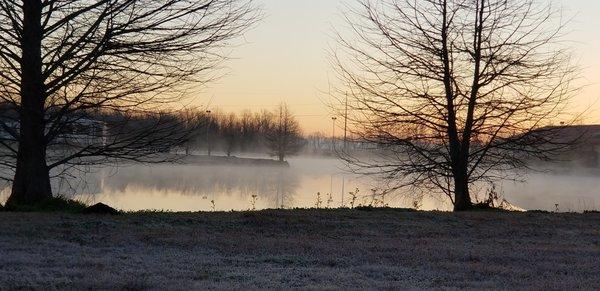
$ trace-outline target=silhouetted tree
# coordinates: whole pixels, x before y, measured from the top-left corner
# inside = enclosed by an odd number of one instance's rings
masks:
[[[240,119],[239,117],[240,135],[240,140],[239,144],[240,146],[240,150],[243,152],[248,150],[248,147],[253,146],[255,150],[257,145],[256,146],[255,140],[257,139],[259,132],[258,124],[254,122],[254,120],[251,112],[246,110],[247,111],[242,112]]]
[[[227,156],[231,156],[232,153],[236,145],[236,141],[239,139],[240,135],[239,126],[237,122],[236,114],[229,114],[225,119],[222,128],[224,143],[224,149]]]
[[[109,163],[119,159],[139,161],[157,161],[150,155],[169,148],[187,139],[178,122],[165,113],[167,105],[180,100],[186,87],[211,79],[208,73],[223,58],[219,53],[229,40],[239,35],[255,21],[256,14],[249,0],[97,0],[0,0],[0,100],[11,104],[18,115],[19,131],[9,131],[18,144],[2,144],[14,160],[14,176],[8,204],[31,204],[52,197],[49,172],[59,167],[86,164]],[[103,138],[103,142],[83,144],[60,138],[65,128],[88,122],[91,116],[96,117],[121,115],[119,120],[94,120],[98,125],[110,127],[101,131],[109,136],[90,133],[93,137]],[[129,124],[143,116],[154,115],[133,128]],[[52,146],[62,146],[60,151],[48,150]],[[157,108],[164,111],[157,114]]]
[[[267,145],[270,150],[272,155],[277,157],[277,159],[281,162],[285,161],[286,156],[297,153],[301,148],[303,144],[299,124],[285,104],[280,104],[277,110],[272,114],[273,122],[269,128],[266,137]]]
[[[354,125],[356,136],[380,146],[373,158],[364,158],[345,154],[344,157],[357,172],[381,175],[384,179],[396,181],[398,188],[408,186],[444,192],[450,198],[456,211],[469,209],[472,205],[469,189],[474,182],[489,182],[506,177],[510,170],[526,166],[529,158],[546,159],[567,146],[567,142],[553,140],[553,131],[561,127],[545,127],[553,120],[565,117],[560,115],[573,91],[570,86],[575,70],[569,63],[569,53],[562,48],[563,25],[557,12],[546,1],[524,0],[360,0],[357,7],[345,15],[353,36],[338,33],[342,52],[333,52],[333,61],[345,86],[338,93],[340,104],[344,104],[343,92],[349,95],[350,122]],[[345,108],[340,105],[340,116]]]
[[[189,138],[181,143],[183,147],[187,156],[191,153],[191,149],[195,147],[199,143],[201,134],[204,130],[205,127],[208,122],[207,118],[205,114],[198,110],[190,109],[179,111],[178,115],[179,119],[183,132],[189,133]]]

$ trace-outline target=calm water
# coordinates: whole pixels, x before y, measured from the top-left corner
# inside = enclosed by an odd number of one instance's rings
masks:
[[[406,193],[392,193],[383,198],[372,195],[372,189],[384,186],[372,178],[355,176],[344,171],[342,163],[334,159],[310,158],[290,158],[290,167],[210,166],[180,165],[133,165],[101,169],[76,179],[58,181],[55,192],[67,195],[78,193],[75,197],[89,203],[102,202],[124,210],[174,210],[181,211],[240,210],[274,208],[315,207],[318,202],[320,207],[330,207],[349,206],[352,199],[348,192],[360,189],[354,205],[374,203],[378,205],[386,204],[395,207],[412,207],[416,198]],[[527,183],[505,182],[496,189],[511,203],[525,209],[555,210],[557,204],[560,211],[577,211],[600,209],[600,176],[582,172],[575,174],[530,174]],[[444,199],[424,196],[419,203],[422,209],[434,209],[447,210],[452,208]],[[2,191],[0,201],[4,201],[8,194],[8,187]]]

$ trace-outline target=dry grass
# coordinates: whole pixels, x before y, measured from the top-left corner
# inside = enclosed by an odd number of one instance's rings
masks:
[[[361,211],[339,210],[298,210],[237,213],[140,213],[115,216],[95,216],[31,213],[0,213],[0,288],[49,289],[172,289],[319,288],[344,289],[353,288],[446,289],[450,288],[499,289],[600,289],[600,214],[490,213],[486,212],[460,213],[403,212],[392,210]]]

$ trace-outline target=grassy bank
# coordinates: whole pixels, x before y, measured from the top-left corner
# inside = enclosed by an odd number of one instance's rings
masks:
[[[0,212],[0,286],[7,288],[73,288],[178,289],[201,288],[473,288],[600,289],[600,214],[499,213],[483,212],[459,213],[409,212],[388,209],[371,211],[323,210],[267,211],[239,213],[140,213],[109,216],[51,213],[16,213]]]

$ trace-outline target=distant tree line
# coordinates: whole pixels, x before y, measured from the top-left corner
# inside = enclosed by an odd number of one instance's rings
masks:
[[[182,122],[182,131],[190,131],[190,138],[185,142],[180,146],[187,154],[196,153],[203,151],[209,155],[216,151],[230,156],[237,152],[268,154],[277,157],[279,161],[284,161],[286,156],[299,152],[306,143],[302,135],[299,124],[288,108],[282,104],[274,111],[262,110],[258,112],[244,111],[240,113],[225,113],[219,110],[206,110],[192,109],[181,112],[179,118]]]
[[[59,155],[85,147],[89,149],[100,148],[115,142],[116,137],[121,141],[137,139],[135,143],[128,144],[123,141],[121,150],[134,152],[143,149],[144,155],[170,152],[182,154],[194,154],[199,155],[214,154],[231,156],[239,153],[269,155],[282,161],[290,155],[302,154],[334,156],[337,151],[346,150],[359,151],[373,148],[374,145],[352,137],[345,141],[340,138],[333,139],[330,133],[318,132],[307,134],[302,134],[298,121],[286,105],[282,104],[274,110],[263,110],[257,111],[245,110],[238,113],[225,112],[219,109],[209,110],[198,108],[175,111],[154,112],[146,114],[142,112],[125,114],[117,111],[103,110],[91,110],[68,115],[69,124],[61,127],[52,145],[53,155]],[[0,122],[5,125],[0,128],[0,143],[5,145],[16,144],[17,140],[9,133],[18,131],[18,114],[11,104],[0,102]],[[116,155],[111,158],[105,156],[97,158],[87,157],[86,164],[110,164],[121,158]],[[9,160],[14,153],[0,150],[0,156]],[[140,129],[160,127],[161,131],[155,132]],[[11,175],[0,175],[0,179],[11,181]],[[165,131],[171,135],[168,140],[163,139]],[[127,159],[136,161],[136,157],[132,155]],[[143,137],[138,134],[143,133]]]
[[[230,156],[237,153],[266,154],[278,158],[296,154],[325,155],[334,156],[337,151],[347,150],[356,151],[372,149],[375,145],[350,136],[346,141],[340,138],[332,138],[331,133],[319,132],[304,134],[300,130],[298,122],[287,106],[281,104],[277,109],[256,111],[246,110],[236,113],[225,112],[219,109],[208,110],[199,108],[189,109],[177,112],[169,111],[147,114],[142,113],[130,114],[107,110],[92,110],[68,117],[70,126],[62,126],[57,135],[62,137],[53,143],[54,150],[60,148],[64,152],[68,147],[77,148],[82,146],[93,147],[93,143],[97,144],[110,142],[113,137],[118,136],[123,140],[127,140],[127,135],[134,135],[140,129],[161,124],[161,128],[168,131],[172,137],[164,143],[161,135],[145,131],[147,143],[125,146],[131,151],[140,146],[145,146],[144,153],[178,152],[182,154],[211,154],[216,153]],[[19,131],[16,127],[18,115],[11,104],[0,102],[1,121],[5,126],[0,128],[0,143],[4,144],[17,143],[10,131]],[[0,156],[9,158],[11,152],[1,152]],[[83,144],[78,144],[76,140],[79,136],[84,139]],[[99,164],[112,162],[95,160]],[[10,181],[10,175],[2,177]],[[72,138],[64,139],[65,135]],[[179,142],[173,143],[176,138]]]

